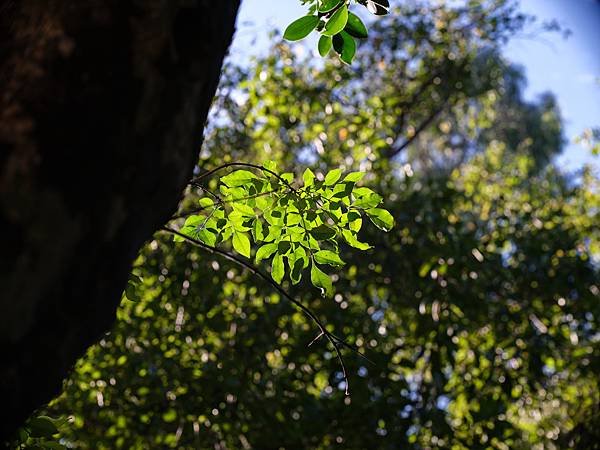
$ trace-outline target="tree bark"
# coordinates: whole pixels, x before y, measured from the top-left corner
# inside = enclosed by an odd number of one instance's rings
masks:
[[[173,213],[197,159],[208,110],[218,82],[222,62],[232,38],[239,0],[0,0],[0,227],[0,397],[6,417],[0,421],[0,444],[36,409],[60,393],[61,383],[79,356],[111,327],[132,262],[142,243]]]

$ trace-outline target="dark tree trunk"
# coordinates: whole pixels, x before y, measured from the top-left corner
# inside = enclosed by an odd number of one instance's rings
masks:
[[[222,61],[232,38],[239,0],[0,0],[0,292],[0,397],[5,418],[0,423],[1,443],[35,410],[60,392],[61,383],[77,358],[112,325],[132,261],[143,242],[172,214],[197,158],[206,116],[219,79]]]

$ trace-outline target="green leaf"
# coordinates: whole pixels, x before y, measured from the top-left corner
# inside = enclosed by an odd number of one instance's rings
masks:
[[[311,281],[314,286],[321,289],[322,295],[330,297],[333,293],[333,287],[332,282],[330,277],[318,268],[314,261],[311,268]]]
[[[393,228],[394,222],[394,218],[387,210],[379,208],[373,208],[366,211],[366,212],[372,222],[379,228],[385,231],[389,231]]]
[[[301,222],[301,218],[300,214],[296,212],[288,213],[288,214],[286,218],[286,224],[289,226],[297,225]]]
[[[360,231],[360,230],[362,226],[362,219],[359,215],[359,217],[354,219],[355,220],[349,219],[348,228],[352,231],[356,233],[356,232]]]
[[[257,250],[255,260],[257,264],[264,259],[266,259],[273,255],[277,250],[278,248],[278,244],[276,243],[269,243],[262,246]]]
[[[342,0],[322,0],[320,5],[318,9],[320,13],[321,12],[324,13],[328,12],[332,10],[339,5]]]
[[[326,24],[323,32],[321,33],[327,36],[332,36],[336,35],[342,31],[346,25],[348,20],[348,9],[347,5],[343,5],[333,14]]]
[[[138,293],[136,284],[129,280],[126,287],[125,291],[125,295],[127,299],[133,302],[139,302],[140,298]]]
[[[366,27],[360,18],[356,15],[351,12],[349,12],[348,20],[346,25],[344,29],[347,33],[356,38],[363,39],[368,37],[368,32]]]
[[[236,187],[245,185],[251,182],[252,180],[258,178],[255,174],[246,170],[237,170],[219,179],[224,184],[229,187]]]
[[[338,254],[332,251],[328,250],[320,250],[314,254],[315,261],[320,264],[327,264],[333,266],[342,266],[346,263],[341,259]]]
[[[372,194],[359,198],[352,204],[354,207],[359,208],[367,209],[374,208],[381,203],[383,199],[381,196],[373,192]]]
[[[365,173],[363,172],[351,172],[346,175],[343,180],[345,182],[357,182],[361,180],[365,175]]]
[[[335,230],[324,224],[322,224],[310,230],[310,234],[316,239],[320,241],[329,239],[333,238],[336,234]]]
[[[233,248],[240,254],[248,258],[250,257],[250,241],[247,233],[242,232],[238,231],[234,231],[233,239],[232,240]]]
[[[342,61],[347,64],[351,64],[356,52],[356,43],[353,38],[347,32],[343,31],[333,37],[333,46],[335,50],[339,55]]]
[[[250,229],[245,225],[245,221],[249,218],[243,215],[239,210],[234,210],[228,215],[228,219],[230,223],[236,231],[247,231]]]
[[[232,206],[233,209],[240,212],[243,216],[250,217],[255,217],[256,215],[254,209],[250,206],[246,204],[242,203],[233,203]]]
[[[318,49],[320,56],[325,57],[330,51],[332,47],[332,39],[330,36],[322,35],[321,36],[318,42]]]
[[[204,209],[208,209],[209,207],[214,206],[214,200],[208,197],[204,197],[200,199],[199,198],[199,203],[200,207]]]
[[[342,230],[342,235],[346,241],[349,245],[360,250],[367,250],[371,248],[372,248],[369,244],[363,243],[359,241],[354,233],[349,230]]]
[[[304,171],[303,175],[303,179],[304,185],[306,187],[312,186],[314,182],[315,176],[313,172],[308,168]]]
[[[296,20],[289,25],[286,29],[284,33],[284,39],[291,41],[297,41],[303,39],[314,30],[317,26],[319,22],[319,17],[315,15],[307,15]]]
[[[271,242],[276,240],[280,238],[283,228],[282,226],[278,225],[273,225],[269,227],[269,231],[267,235],[263,240],[266,242]]]
[[[198,240],[210,246],[215,246],[216,244],[217,239],[217,235],[213,232],[205,228],[201,230],[196,234]]]
[[[283,255],[277,253],[273,259],[272,264],[271,275],[274,281],[279,284],[282,280],[284,276],[285,272],[284,262],[283,259]]]
[[[324,185],[326,186],[330,186],[336,183],[340,178],[342,173],[340,169],[334,169],[329,172],[326,176],[324,181]]]
[[[254,220],[252,231],[252,235],[255,242],[258,242],[264,240],[264,235],[262,221],[258,218]]]
[[[30,432],[31,437],[37,438],[38,437],[43,437],[50,438],[59,431],[51,418],[44,416],[38,416],[40,417],[35,417],[29,420],[26,425]]]
[[[301,279],[303,269],[308,266],[308,260],[305,249],[300,246],[298,246],[293,253],[288,256],[288,263],[290,267],[290,278],[293,284],[299,283]]]
[[[333,190],[333,198],[341,199],[344,198],[349,198],[352,192],[354,186],[353,182],[349,182],[343,181],[343,182],[336,184]]]

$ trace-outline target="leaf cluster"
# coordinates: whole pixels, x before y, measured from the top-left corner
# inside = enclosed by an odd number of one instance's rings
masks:
[[[372,247],[368,244],[360,241],[358,236],[363,224],[363,217],[368,217],[377,228],[387,232],[393,227],[394,219],[388,211],[380,207],[383,198],[369,188],[356,185],[365,175],[360,172],[352,172],[342,176],[341,169],[332,169],[319,181],[311,169],[304,170],[300,187],[294,187],[294,174],[288,173],[276,174],[276,163],[270,162],[263,167],[253,165],[254,171],[240,168],[218,179],[218,194],[202,188],[206,195],[199,199],[200,211],[187,217],[180,232],[211,247],[230,241],[234,251],[247,258],[251,258],[253,245],[256,249],[254,256],[255,262],[270,261],[271,275],[275,282],[280,283],[287,277],[295,285],[301,281],[303,272],[309,269],[311,283],[321,290],[323,295],[333,296],[332,278],[323,271],[323,266],[341,267],[345,263],[340,257],[339,242],[344,242],[357,249],[364,251]],[[174,241],[184,241],[182,236],[174,236]]]
[[[286,29],[284,33],[284,38],[290,41],[302,40],[315,30],[321,34],[318,43],[318,51],[321,56],[326,56],[333,48],[343,62],[349,64],[353,61],[357,47],[356,40],[368,38],[367,28],[361,19],[349,9],[352,0],[311,0],[303,2],[310,4],[308,14],[292,22]],[[386,15],[389,11],[389,0],[353,0],[365,7],[371,13],[377,15]]]

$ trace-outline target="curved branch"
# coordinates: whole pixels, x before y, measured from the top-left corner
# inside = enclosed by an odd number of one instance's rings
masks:
[[[212,169],[206,172],[191,180],[189,184],[198,185],[202,179],[206,178],[210,176],[219,171],[229,167],[247,167],[263,171],[273,176],[287,186],[291,191],[296,192],[297,190],[288,182],[275,172],[262,166],[250,163],[238,162],[230,162],[232,163],[227,163]]]
[[[342,346],[351,350],[366,360],[372,363],[363,353],[332,333],[326,330],[325,326],[317,316],[308,308],[289,294],[277,283],[269,276],[243,259],[235,255],[220,249],[208,245],[196,239],[190,237],[176,230],[166,226],[162,226],[161,230],[180,237],[190,243],[211,253],[217,254],[241,266],[268,283],[279,293],[302,311],[316,324],[319,329],[320,333],[318,337],[312,341],[310,345],[324,335],[334,348],[337,357],[340,363],[345,383],[345,394],[349,396],[349,382],[345,365],[339,347]]]

